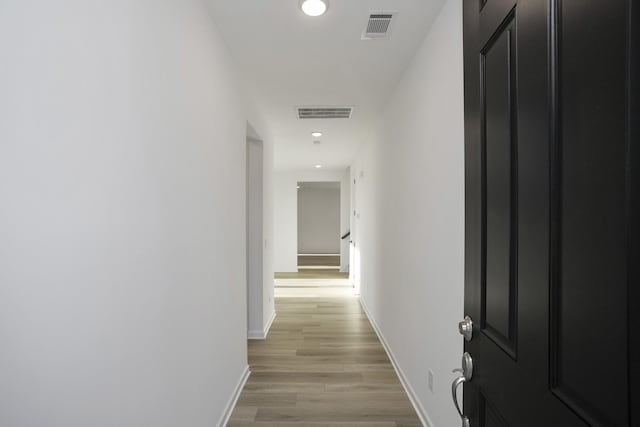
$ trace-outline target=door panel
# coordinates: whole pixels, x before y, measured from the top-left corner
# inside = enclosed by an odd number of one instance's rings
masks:
[[[630,189],[628,196],[629,250],[626,257],[629,261],[629,298],[628,313],[640,313],[640,261],[640,228],[640,176],[640,114],[640,81],[637,77],[640,73],[640,7],[639,0],[634,0],[631,5],[629,33],[630,37],[629,50],[630,54],[629,69],[629,107],[628,140],[629,154],[628,185]],[[640,316],[630,314],[629,321],[629,341],[630,367],[629,382],[633,381],[637,385],[637,380],[640,376],[640,338],[637,333],[640,329]],[[630,408],[640,408],[640,391],[638,386],[630,387],[631,398],[630,403]],[[636,425],[640,424],[636,409],[631,415],[631,424]]]
[[[552,142],[556,157],[554,163],[552,228],[552,270],[551,381],[554,394],[592,425],[627,425],[627,337],[626,326],[627,312],[625,308],[627,259],[625,209],[626,201],[626,148],[625,137],[626,85],[620,83],[626,80],[626,43],[611,43],[625,40],[626,1],[622,0],[607,1],[607,8],[588,2],[552,1],[556,12],[555,21],[557,66],[552,71],[557,79],[555,98],[558,127]],[[588,328],[584,327],[584,319],[593,319]],[[583,369],[589,366],[589,376]]]
[[[501,27],[504,20],[513,15],[513,9],[516,7],[517,1],[511,0],[488,0],[480,11],[478,18],[479,18],[479,38],[485,41],[489,40],[496,32],[497,29]]]
[[[637,222],[637,211],[629,209],[638,189],[632,173],[629,104],[629,55],[629,1],[583,2],[552,0],[474,0],[464,1],[466,217],[465,280],[465,311],[476,321],[473,339],[464,346],[474,359],[474,376],[465,386],[464,409],[473,426],[632,426],[629,383],[637,380],[635,333],[630,328],[630,307],[637,307],[637,292],[629,292],[637,278],[629,261],[637,244],[631,226]]]
[[[480,426],[485,427],[508,427],[508,425],[495,409],[490,405],[487,402],[485,397],[481,395],[480,397],[481,401],[481,407]]]
[[[516,96],[515,73],[515,25],[512,13],[509,18],[492,37],[481,53],[481,106],[483,110],[483,130],[484,162],[483,215],[485,219],[484,244],[485,253],[483,287],[482,327],[484,332],[512,357],[516,356],[515,334],[516,330],[516,268],[515,264],[516,228],[516,158],[517,150],[515,134],[515,115],[511,113]]]

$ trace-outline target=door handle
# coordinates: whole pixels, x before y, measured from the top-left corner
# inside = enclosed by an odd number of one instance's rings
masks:
[[[469,353],[465,352],[462,358],[462,369],[454,369],[453,372],[459,372],[462,374],[453,380],[452,387],[452,396],[454,403],[455,407],[461,418],[462,423],[462,427],[470,427],[470,419],[465,415],[460,407],[458,400],[457,392],[460,385],[471,380],[473,376],[473,361]]]
[[[467,381],[464,376],[459,376],[453,381],[452,386],[452,395],[455,407],[459,414],[461,418],[462,422],[462,427],[470,427],[470,421],[468,417],[464,415],[459,405],[457,395],[458,386],[463,383]]]

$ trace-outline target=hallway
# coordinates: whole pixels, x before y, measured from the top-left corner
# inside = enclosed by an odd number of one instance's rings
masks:
[[[462,5],[461,0],[332,0],[324,16],[307,16],[298,0],[135,0],[100,2],[6,0],[0,8],[0,49],[6,66],[0,68],[0,374],[0,427],[223,427],[227,425],[298,426],[450,426],[459,419],[451,400],[450,386],[464,346],[454,327],[463,316],[464,184]],[[339,230],[321,232],[336,243],[335,248],[298,250],[298,193],[306,182],[340,189]],[[321,279],[301,267],[315,267],[298,254],[333,256]]]
[[[276,317],[266,340],[249,340],[249,361],[251,373],[227,426],[300,427],[307,426],[372,427],[421,426],[420,422],[377,336],[351,287],[346,279],[327,279],[318,274],[314,280],[307,274],[302,279],[276,279]]]
[[[0,324],[0,427],[223,427],[227,425],[369,427],[416,426],[447,427],[459,421],[449,390],[464,347],[454,327],[463,316],[464,252],[464,133],[462,11],[461,0],[331,0],[324,16],[306,15],[299,0],[135,0],[100,2],[6,0],[0,10],[0,47],[6,67],[0,67]],[[308,186],[339,191],[339,211],[319,234],[333,241],[332,248],[299,248],[298,195]],[[332,269],[320,269],[302,255],[328,255]],[[323,207],[338,201],[327,193]]]
[[[640,0],[248,0],[0,0],[0,427],[434,427],[475,426],[550,427],[640,426],[640,347],[640,61]]]

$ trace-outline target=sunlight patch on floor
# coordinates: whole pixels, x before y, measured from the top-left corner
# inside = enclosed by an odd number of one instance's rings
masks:
[[[288,279],[274,279],[274,296],[277,298],[298,297],[311,297],[315,298],[330,297],[339,297],[354,298],[355,296],[353,287],[348,279],[306,278]]]

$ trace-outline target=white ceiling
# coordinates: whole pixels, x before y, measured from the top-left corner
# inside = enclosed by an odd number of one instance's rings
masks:
[[[330,0],[327,14],[316,18],[308,17],[300,11],[297,0],[209,0],[213,18],[219,28],[242,75],[243,82],[271,127],[275,141],[275,165],[277,169],[296,168],[313,168],[317,163],[329,168],[345,167],[350,164],[360,144],[369,134],[375,121],[424,37],[431,23],[445,0]],[[398,11],[389,40],[360,40],[371,11]],[[295,106],[354,106],[352,119],[332,119],[300,120],[296,118]],[[323,131],[322,145],[314,145],[310,133],[315,130]]]

